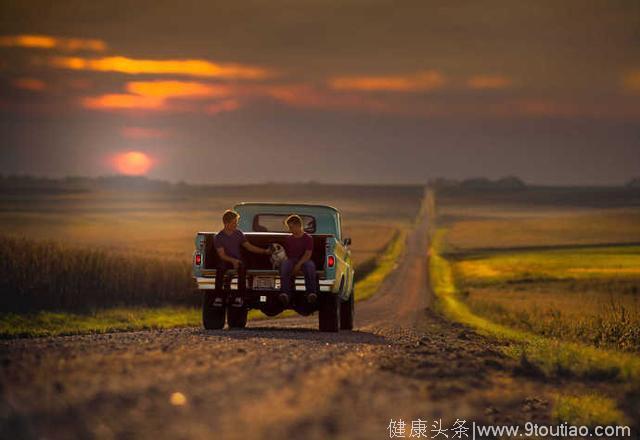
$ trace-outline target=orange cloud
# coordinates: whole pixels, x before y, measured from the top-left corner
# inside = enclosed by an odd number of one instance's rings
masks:
[[[199,82],[175,81],[137,81],[127,83],[127,90],[131,93],[146,96],[164,98],[201,98],[225,96],[229,94],[229,88],[222,85],[215,85]]]
[[[264,79],[272,74],[265,69],[257,67],[237,64],[220,64],[200,59],[164,60],[133,59],[121,56],[98,58],[64,57],[51,57],[49,61],[50,65],[56,68],[87,71],[116,72],[128,74],[149,74],[180,75],[211,78],[248,79]]]
[[[467,87],[471,89],[479,90],[486,89],[501,89],[509,87],[512,83],[511,79],[505,76],[499,75],[476,75],[478,76],[473,76],[467,80]]]
[[[151,128],[139,127],[132,126],[122,128],[120,133],[124,137],[128,139],[142,140],[147,139],[160,139],[168,137],[168,132],[164,130],[155,129]]]
[[[135,109],[146,110],[160,110],[166,108],[164,98],[143,96],[130,94],[107,94],[99,96],[82,98],[81,102],[83,106],[90,109],[103,110],[131,110]]]
[[[107,49],[107,45],[104,41],[95,39],[63,38],[45,35],[23,34],[19,35],[0,36],[0,46],[9,47],[18,47],[48,49],[58,49],[66,51],[76,51],[85,50],[101,52]]]
[[[628,90],[634,92],[640,92],[640,70],[636,70],[628,73],[624,76],[623,81],[623,87]]]
[[[82,102],[85,107],[93,109],[110,110],[128,110],[132,109],[151,110],[166,110],[170,109],[168,101],[172,99],[204,99],[226,97],[231,93],[229,86],[187,81],[134,81],[127,83],[126,88],[127,93],[117,94],[108,94],[95,97],[85,98]]]
[[[46,89],[46,84],[41,80],[33,78],[19,78],[12,81],[14,87],[25,90],[34,91],[42,91]]]
[[[442,74],[435,70],[430,70],[409,75],[387,76],[366,76],[336,77],[329,80],[329,86],[336,90],[375,91],[409,92],[426,91],[440,88],[445,84],[446,80]]]

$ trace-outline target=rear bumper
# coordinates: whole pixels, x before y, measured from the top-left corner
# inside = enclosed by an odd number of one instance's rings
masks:
[[[197,285],[197,290],[211,290],[215,289],[215,276],[211,277],[195,277],[194,279]],[[264,292],[280,292],[280,281],[279,277],[275,277],[275,285],[274,289],[264,290],[252,290],[252,277],[248,276],[247,279],[247,287],[246,292],[250,292],[256,295],[259,295]],[[335,280],[326,280],[320,279],[319,284],[320,292],[331,292],[335,283]],[[296,277],[295,286],[296,291],[305,291],[304,277]],[[237,277],[234,276],[225,290],[237,290]]]
[[[272,276],[279,279],[279,272],[276,270],[260,270],[248,269],[247,272],[247,278],[254,276]],[[215,279],[216,273],[216,269],[200,269],[199,276],[203,278],[211,278]],[[317,270],[316,273],[318,279],[326,279],[326,274],[324,270]],[[227,274],[235,274],[235,270],[228,270]],[[334,281],[332,280],[326,280],[329,281]]]

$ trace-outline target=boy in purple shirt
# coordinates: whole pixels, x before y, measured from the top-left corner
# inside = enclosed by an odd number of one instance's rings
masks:
[[[244,304],[242,298],[246,288],[246,267],[241,258],[241,246],[249,251],[254,253],[267,255],[271,253],[270,249],[265,249],[255,246],[248,242],[243,232],[237,229],[239,214],[232,210],[227,210],[223,215],[223,220],[224,228],[214,236],[214,246],[219,257],[219,262],[216,272],[215,289],[217,296],[216,300],[220,303],[215,305],[222,305],[222,298],[221,296],[224,277],[227,270],[234,269],[238,272],[238,292],[232,304],[236,307],[240,307]]]
[[[285,221],[292,235],[286,238],[284,245],[287,256],[287,260],[282,263],[280,267],[280,271],[282,292],[279,296],[281,303],[286,306],[290,303],[292,295],[295,290],[294,276],[301,271],[304,275],[308,302],[313,303],[317,300],[316,283],[316,268],[314,263],[311,259],[313,248],[313,238],[303,230],[303,226],[302,219],[297,215],[291,215]]]

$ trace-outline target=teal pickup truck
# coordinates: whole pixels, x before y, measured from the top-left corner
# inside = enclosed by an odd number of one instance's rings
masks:
[[[298,275],[295,280],[296,291],[292,302],[286,307],[306,316],[318,311],[319,330],[333,332],[353,328],[354,312],[354,271],[351,258],[350,238],[342,238],[341,216],[338,210],[330,206],[306,204],[254,203],[240,203],[233,208],[240,214],[238,228],[244,232],[250,243],[263,248],[276,244],[282,244],[289,234],[283,221],[291,214],[297,214],[302,218],[305,231],[313,237],[314,243],[312,258],[316,266],[318,283],[318,302],[311,304],[303,300],[304,278]],[[218,295],[215,291],[215,281],[218,256],[213,244],[215,232],[198,232],[195,239],[192,274],[198,289],[203,293],[203,324],[206,329],[223,329],[226,320],[230,328],[242,328],[246,326],[247,314],[250,309],[258,309],[269,316],[274,316],[286,310],[277,298],[280,292],[280,277],[269,256],[246,252],[241,256],[247,268],[247,283],[243,308],[229,305],[229,293],[237,289],[237,277],[234,271],[228,271],[222,292]]]

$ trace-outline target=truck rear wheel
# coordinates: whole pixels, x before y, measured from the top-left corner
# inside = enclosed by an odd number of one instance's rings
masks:
[[[215,291],[206,291],[203,297],[202,314],[203,325],[205,329],[211,330],[214,329],[223,329],[225,322],[225,309],[224,302],[218,306],[214,306],[215,295]]]
[[[340,301],[340,329],[347,330],[352,330],[354,323],[354,291],[352,290],[349,297],[348,301]]]
[[[234,328],[238,329],[245,328],[247,323],[248,309],[245,307],[234,307],[233,305],[229,305],[227,309],[227,321],[230,328]]]
[[[323,332],[338,332],[340,327],[340,301],[338,295],[330,292],[322,292],[319,296],[319,330]]]

